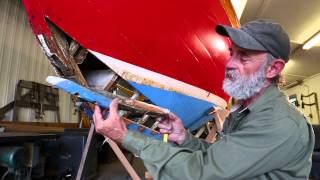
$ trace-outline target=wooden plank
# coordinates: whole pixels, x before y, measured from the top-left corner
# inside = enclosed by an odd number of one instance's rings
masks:
[[[54,127],[71,128],[78,128],[78,123],[59,123],[43,122],[30,122],[24,121],[14,122],[6,120],[1,120],[3,121],[0,121],[1,126],[3,124],[13,124],[28,125],[32,125],[45,126]]]
[[[42,134],[38,133],[22,132],[3,132],[5,133],[0,133],[0,139],[3,138],[18,138],[22,137],[20,138],[27,137],[40,137],[44,136],[42,137],[57,136],[54,134]]]
[[[206,138],[206,141],[212,143],[216,140],[216,137],[217,133],[222,131],[224,122],[226,118],[229,114],[229,111],[225,109],[219,109],[214,112],[215,119],[215,123],[214,125],[209,132],[209,133]]]
[[[5,132],[34,132],[39,133],[56,132],[64,132],[64,128],[58,127],[47,127],[43,126],[25,125],[7,124],[4,125],[0,124],[1,126],[5,127]]]
[[[93,123],[92,121],[90,127],[86,142],[84,150],[83,150],[81,159],[77,173],[76,180],[80,180],[82,179],[82,175],[85,164],[89,150],[90,147],[92,142],[92,139],[95,134],[95,127]]]
[[[56,123],[47,123],[27,122],[13,122],[1,121],[0,124],[0,126],[5,127],[5,132],[26,132],[41,133],[45,133],[64,132],[66,128],[67,129],[73,128],[77,128],[78,125],[74,123],[64,123],[60,124]]]

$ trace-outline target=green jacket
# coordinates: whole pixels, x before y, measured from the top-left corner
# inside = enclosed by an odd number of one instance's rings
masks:
[[[176,179],[189,180],[208,179],[212,180],[229,179],[282,179],[286,180],[293,179],[307,179],[311,168],[311,156],[314,145],[314,133],[312,127],[300,112],[288,102],[287,97],[275,86],[271,85],[255,102],[245,109],[240,109],[230,114],[224,125],[224,136],[219,140],[212,144],[199,139],[195,138],[189,133],[183,145],[177,146],[150,138],[136,132],[129,131],[124,140],[123,146],[130,151],[140,156],[148,170],[155,179]]]

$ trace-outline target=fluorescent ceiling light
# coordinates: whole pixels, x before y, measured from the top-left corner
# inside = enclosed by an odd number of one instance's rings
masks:
[[[318,43],[320,42],[320,31],[317,33],[312,37],[303,45],[302,49],[307,50],[314,46]]]

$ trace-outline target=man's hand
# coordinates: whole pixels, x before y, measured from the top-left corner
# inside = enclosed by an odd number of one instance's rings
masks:
[[[185,129],[181,120],[181,119],[172,113],[169,113],[168,119],[166,119],[162,121],[158,124],[159,129],[160,127],[160,132],[165,134],[169,134],[169,140],[175,142],[180,145],[184,142],[186,135],[186,129]]]
[[[101,111],[100,107],[97,105],[95,107],[93,118],[95,126],[97,132],[119,143],[122,143],[127,132],[127,128],[123,120],[119,115],[118,110],[118,99],[116,99],[111,102],[110,107],[108,118],[104,120]]]

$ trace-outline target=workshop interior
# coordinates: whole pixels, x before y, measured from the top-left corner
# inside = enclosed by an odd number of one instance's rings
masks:
[[[160,133],[157,124],[160,119],[166,118],[166,113],[173,112],[183,119],[184,126],[196,137],[213,143],[216,138],[211,129],[221,129],[223,121],[235,103],[222,89],[225,67],[229,56],[228,41],[216,35],[214,27],[219,24],[225,24],[236,27],[256,19],[271,19],[281,23],[289,34],[291,47],[290,60],[285,67],[280,88],[288,98],[289,102],[299,110],[313,126],[315,141],[310,179],[320,179],[320,114],[319,110],[320,88],[320,1],[310,0],[214,0],[194,1],[190,0],[160,1],[81,0],[77,1],[49,0],[0,0],[0,7],[0,101],[0,180],[59,179],[63,180],[116,179],[153,179],[140,158],[95,132],[92,117],[94,104],[98,104],[107,109],[112,99],[120,99],[120,113],[127,121],[128,128],[134,130],[161,141],[167,141],[166,136]]]

